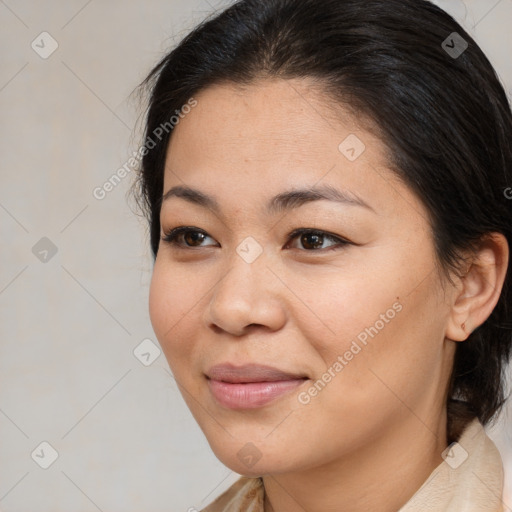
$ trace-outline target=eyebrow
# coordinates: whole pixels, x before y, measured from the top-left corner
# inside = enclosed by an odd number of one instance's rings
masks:
[[[353,193],[348,191],[342,191],[328,185],[323,185],[305,189],[295,189],[283,192],[270,199],[266,206],[265,210],[267,214],[272,215],[285,211],[297,208],[307,203],[320,200],[326,200],[339,203],[366,208],[376,213],[370,205]],[[162,197],[162,203],[173,197],[181,198],[191,203],[211,210],[216,213],[220,213],[221,208],[215,198],[197,190],[186,186],[175,186],[168,190]]]

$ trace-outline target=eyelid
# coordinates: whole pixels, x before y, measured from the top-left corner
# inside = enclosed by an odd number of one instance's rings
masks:
[[[290,241],[300,235],[307,234],[321,234],[325,238],[337,241],[339,245],[345,245],[350,244],[355,245],[347,239],[324,230],[316,228],[298,228],[290,233],[288,236],[288,240],[287,245],[288,245]],[[308,252],[318,252],[328,250],[329,248],[312,251],[305,251]]]
[[[179,226],[170,230],[165,230],[161,240],[179,248],[192,249],[200,249],[207,246],[201,246],[197,247],[189,246],[183,246],[176,242],[176,238],[180,235],[187,232],[195,232],[200,233],[208,237],[214,239],[207,232],[199,228],[192,226]]]
[[[297,228],[288,235],[285,247],[289,245],[291,241],[301,235],[306,234],[319,234],[326,238],[336,241],[337,244],[326,248],[313,250],[299,249],[302,252],[314,253],[317,252],[322,253],[330,250],[337,249],[346,245],[357,245],[340,236],[318,228]],[[207,237],[212,238],[207,232],[202,229],[192,226],[178,226],[178,227],[164,231],[164,233],[161,240],[179,249],[188,250],[198,250],[207,247],[212,247],[212,245],[202,246],[189,246],[178,243],[176,240],[182,233],[191,232],[201,233]]]

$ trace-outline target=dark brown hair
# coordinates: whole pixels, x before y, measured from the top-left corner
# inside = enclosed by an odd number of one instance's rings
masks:
[[[332,98],[375,123],[389,152],[389,166],[417,195],[429,212],[437,256],[442,269],[459,271],[463,260],[461,255],[474,250],[484,235],[496,231],[506,236],[510,248],[512,239],[512,201],[504,194],[512,185],[512,115],[505,92],[491,64],[470,35],[449,15],[428,1],[420,0],[241,0],[200,24],[152,70],[142,86],[150,91],[145,137],[150,136],[196,94],[209,86],[223,82],[250,84],[261,78],[314,78]],[[461,427],[469,418],[477,416],[484,425],[495,416],[504,402],[505,371],[512,347],[510,264],[499,302],[486,322],[475,330],[464,343],[458,343],[448,397],[448,437],[456,440]],[[143,158],[137,187],[139,201],[149,221],[152,252],[156,258],[160,237],[160,212],[166,151],[173,130],[169,130]]]

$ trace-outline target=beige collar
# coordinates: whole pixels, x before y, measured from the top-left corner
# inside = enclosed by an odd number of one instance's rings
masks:
[[[444,460],[434,471],[408,502],[398,512],[503,512],[505,508],[502,501],[503,485],[503,470],[501,457],[497,449],[478,420],[474,419],[466,427],[457,443],[453,443],[445,453]],[[200,512],[264,512],[264,489],[262,479],[241,477],[223,494]]]

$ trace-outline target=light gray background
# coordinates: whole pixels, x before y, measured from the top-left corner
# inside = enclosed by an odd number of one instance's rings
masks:
[[[0,269],[0,510],[5,512],[80,511],[139,512],[184,511],[202,508],[239,477],[216,460],[179,394],[163,354],[147,367],[132,352],[147,337],[156,342],[149,320],[147,302],[152,263],[144,221],[135,216],[126,198],[133,172],[101,201],[91,193],[121,167],[140,145],[140,132],[135,128],[142,109],[130,94],[160,56],[206,15],[228,3],[211,0],[57,0],[42,2],[23,0],[0,0],[0,45],[3,54],[0,69],[1,138],[0,237],[3,247]],[[511,38],[512,0],[448,0],[439,3],[462,21],[487,53],[510,92],[512,83]],[[506,464],[507,506],[512,508],[512,407],[510,403],[497,428],[489,430]],[[57,247],[57,254],[41,262],[31,249],[44,236]],[[38,37],[44,30],[51,34],[59,48],[45,60],[30,46],[34,39],[41,53],[50,49],[50,40]],[[47,470],[36,464],[50,461],[50,451],[39,443],[47,441],[59,455]]]

